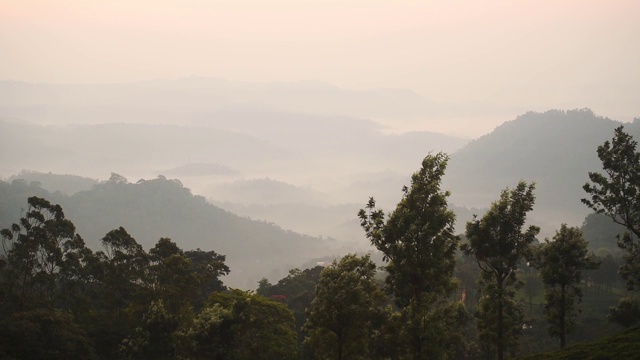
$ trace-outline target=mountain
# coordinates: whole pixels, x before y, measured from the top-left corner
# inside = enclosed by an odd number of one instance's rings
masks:
[[[212,163],[190,163],[182,165],[173,168],[160,171],[160,174],[182,177],[183,176],[233,176],[240,175],[240,172],[230,167]]]
[[[268,142],[251,136],[213,128],[164,125],[126,124],[71,125],[65,126],[47,126],[15,121],[0,121],[0,175],[7,175],[24,169],[60,173],[72,173],[84,176],[94,177],[99,176],[110,170],[138,177],[143,177],[158,173],[158,169],[170,169],[189,162],[217,163],[222,166],[257,169],[268,160],[273,165],[291,160],[295,154]]]
[[[217,201],[246,204],[271,204],[294,203],[315,203],[320,202],[324,195],[310,189],[303,188],[268,178],[258,178],[260,179],[240,180],[230,183],[225,183],[214,187],[210,192]]]
[[[116,174],[110,180],[96,185],[90,190],[81,191],[69,196],[60,192],[50,193],[36,185],[19,179],[11,183],[0,182],[0,195],[3,200],[0,206],[0,226],[4,228],[17,221],[26,206],[28,196],[36,195],[61,205],[67,218],[75,224],[78,232],[93,250],[101,249],[100,239],[110,230],[123,226],[141,244],[149,250],[161,237],[169,237],[184,249],[194,249],[213,250],[226,256],[226,263],[231,269],[231,274],[223,280],[227,285],[244,288],[254,288],[258,280],[264,277],[275,279],[282,277],[291,269],[319,256],[332,255],[333,249],[343,249],[331,239],[321,239],[285,230],[273,224],[242,218],[210,204],[203,197],[195,196],[177,180],[170,180],[163,177],[131,184]]]
[[[587,195],[581,188],[588,180],[588,172],[601,170],[601,164],[596,153],[597,146],[612,138],[614,129],[622,123],[606,118],[597,116],[589,109],[567,111],[552,110],[544,113],[529,112],[496,128],[493,132],[471,142],[453,154],[444,181],[444,187],[452,191],[452,203],[469,207],[486,207],[498,198],[502,189],[515,186],[519,180],[535,181],[537,199],[531,216],[557,227],[561,221],[579,226],[590,210],[579,201]],[[628,124],[629,131],[639,140],[640,125]]]
[[[49,123],[76,122],[87,114],[92,115],[92,119],[83,119],[92,123],[113,121],[130,122],[140,122],[140,118],[147,118],[157,122],[175,122],[189,113],[193,115],[242,107],[252,109],[269,109],[285,112],[311,113],[321,115],[337,115],[377,119],[416,120],[423,121],[437,117],[475,116],[479,114],[495,113],[496,108],[471,104],[445,104],[432,101],[410,90],[404,89],[381,89],[363,90],[349,89],[317,81],[279,82],[245,82],[203,77],[178,78],[126,83],[102,84],[52,84],[0,81],[0,112],[10,117],[32,119]]]
[[[35,171],[22,170],[19,174],[13,175],[7,178],[7,182],[12,182],[15,180],[23,180],[29,183],[33,183],[41,187],[49,192],[54,192],[59,191],[67,195],[71,195],[80,191],[89,190],[101,182],[99,180],[83,177],[78,175],[64,174],[55,174],[51,172],[46,173]]]

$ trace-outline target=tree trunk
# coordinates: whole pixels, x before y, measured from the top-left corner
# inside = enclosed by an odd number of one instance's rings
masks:
[[[337,353],[337,360],[343,360],[343,343],[342,336],[338,336],[337,338],[338,342]]]
[[[561,286],[561,299],[559,317],[560,327],[559,325],[560,335],[560,346],[562,349],[564,348],[566,343],[565,332],[565,297],[566,290],[565,289],[565,285]]]
[[[504,360],[504,346],[503,323],[503,305],[502,286],[502,282],[501,280],[498,284],[498,299],[497,320],[498,324],[497,335],[497,350],[498,360]]]

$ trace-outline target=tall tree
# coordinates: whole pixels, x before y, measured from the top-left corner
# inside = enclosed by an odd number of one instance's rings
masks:
[[[213,293],[210,298],[210,304],[203,310],[194,323],[192,328],[186,332],[187,339],[191,339],[193,355],[189,358],[208,358],[236,360],[266,359],[275,359],[292,360],[298,358],[297,336],[295,329],[295,320],[290,310],[283,304],[249,292],[233,289],[229,291]],[[217,345],[217,349],[212,347],[212,343]]]
[[[285,303],[294,314],[296,321],[296,327],[298,331],[298,337],[300,345],[304,339],[303,326],[306,321],[307,315],[307,309],[311,309],[311,303],[315,297],[316,286],[319,282],[321,271],[325,268],[322,266],[316,266],[312,268],[303,270],[295,269],[291,269],[288,275],[280,280],[274,285],[270,284],[266,278],[259,281],[259,286],[256,292],[260,295]]]
[[[95,316],[88,329],[94,339],[98,353],[110,358],[116,358],[118,347],[122,340],[129,335],[137,325],[136,319],[142,318],[142,314],[134,316],[130,311],[135,308],[140,314],[146,311],[149,298],[149,271],[149,256],[142,247],[123,227],[109,231],[103,238],[102,243],[105,250],[96,253],[97,260],[89,266],[97,283],[95,305]]]
[[[0,262],[0,357],[5,358],[51,359],[56,358],[94,358],[93,346],[86,336],[86,332],[76,323],[73,315],[59,308],[76,312],[85,278],[84,267],[87,260],[93,255],[76,232],[74,224],[66,218],[61,207],[39,197],[29,197],[27,211],[17,224],[1,231],[2,251]]]
[[[72,285],[81,275],[81,270],[85,258],[91,255],[81,237],[76,233],[74,224],[66,218],[60,205],[55,205],[42,198],[29,197],[28,206],[25,216],[21,218],[19,223],[1,231],[2,250],[6,257],[0,278],[5,289],[2,293],[9,297],[4,301],[16,311],[24,311],[44,306],[51,307],[58,305],[62,298],[68,296]]]
[[[377,316],[381,315],[385,297],[375,280],[376,266],[370,259],[368,255],[361,257],[349,254],[323,270],[320,276],[320,280],[316,288],[316,296],[312,303],[305,326],[308,336],[305,342],[311,348],[318,358],[331,358],[339,360],[366,357],[370,358],[371,342],[373,331],[372,324]]]
[[[201,310],[210,294],[214,292],[223,291],[227,289],[222,280],[222,276],[228,275],[230,271],[229,267],[225,264],[226,257],[213,251],[204,251],[199,248],[195,250],[184,251],[184,256],[192,262],[192,269],[195,273],[198,279],[199,289],[193,294],[194,298],[193,303],[195,310]]]
[[[590,195],[590,199],[582,199],[583,203],[598,213],[608,216],[614,222],[624,226],[627,230],[623,236],[618,238],[618,246],[624,251],[623,264],[619,270],[620,274],[626,281],[628,290],[633,290],[640,285],[640,225],[640,153],[636,150],[637,143],[632,136],[624,132],[624,128],[621,126],[615,129],[613,139],[597,147],[597,154],[602,163],[604,174],[597,172],[589,172],[590,183],[586,183],[582,188]],[[640,304],[629,306],[633,302],[640,303],[640,299],[636,295],[622,300],[621,307],[612,314],[613,318],[624,319],[624,323],[637,323],[640,319],[635,311],[629,313],[628,317],[620,315],[624,309],[637,308]],[[635,317],[631,322],[628,318]]]
[[[576,324],[577,306],[582,297],[582,292],[579,286],[582,280],[582,271],[596,269],[598,265],[588,253],[587,242],[579,229],[562,224],[560,230],[556,232],[552,242],[547,238],[537,251],[535,264],[540,270],[540,275],[545,287],[545,312],[549,327],[549,335],[560,339],[560,348],[566,347],[566,334],[573,330]]]
[[[625,226],[629,233],[625,234],[620,240],[618,244],[627,253],[624,257],[625,263],[621,269],[621,274],[626,281],[630,290],[640,284],[640,245],[637,240],[640,236],[640,153],[636,150],[637,143],[632,136],[624,132],[624,128],[621,126],[615,129],[614,136],[611,142],[607,141],[597,148],[597,153],[605,173],[589,172],[590,183],[586,183],[582,188],[590,195],[590,199],[582,199],[582,202],[599,214],[606,215],[616,223]]]
[[[455,331],[444,324],[442,315],[450,305],[449,296],[456,287],[453,277],[456,262],[455,255],[459,239],[454,233],[455,214],[448,208],[447,199],[450,193],[441,190],[440,186],[449,158],[446,154],[439,153],[434,155],[429,155],[423,160],[421,169],[412,175],[410,187],[404,187],[402,199],[386,221],[383,211],[375,208],[375,200],[371,197],[366,208],[359,211],[359,217],[367,237],[375,247],[383,253],[388,275],[386,282],[408,321],[406,338],[408,338],[411,357],[415,359],[442,357],[451,352],[458,342],[454,335]]]
[[[192,306],[191,301],[198,292],[199,288],[199,279],[191,261],[185,257],[183,251],[170,238],[161,238],[149,252],[151,263],[149,267],[149,281],[153,290],[153,296],[154,300],[162,300],[162,306],[170,313],[175,316],[181,309]]]
[[[532,210],[535,199],[534,193],[535,185],[521,181],[513,190],[506,189],[502,192],[499,200],[493,203],[485,215],[481,219],[475,218],[467,223],[466,234],[468,242],[462,245],[463,253],[474,257],[482,273],[481,288],[482,294],[477,313],[479,330],[481,342],[490,346],[489,351],[496,350],[498,359],[502,360],[506,351],[514,347],[518,329],[522,324],[523,306],[515,301],[515,288],[520,284],[516,277],[516,271],[519,263],[529,255],[530,247],[539,231],[538,227],[530,226],[523,232],[527,213]]]

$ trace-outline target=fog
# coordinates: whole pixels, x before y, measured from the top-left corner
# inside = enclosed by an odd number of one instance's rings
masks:
[[[527,1],[515,3],[501,0],[473,1],[319,1],[314,0],[168,1],[149,2],[138,0],[124,2],[68,0],[62,2],[42,0],[2,1],[0,5],[0,79],[33,82],[73,83],[114,83],[199,76],[257,83],[272,82],[321,81],[349,90],[406,89],[425,99],[455,109],[436,119],[441,124],[434,130],[431,113],[408,116],[377,114],[396,131],[431,130],[475,137],[490,131],[497,125],[523,112],[589,107],[597,113],[628,122],[638,114],[637,94],[640,89],[640,45],[635,36],[640,30],[637,16],[640,6],[636,1],[585,2],[581,1]]]

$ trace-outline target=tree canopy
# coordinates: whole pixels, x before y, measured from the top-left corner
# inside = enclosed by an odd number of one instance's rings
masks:
[[[367,237],[376,248],[382,252],[387,263],[385,269],[388,273],[386,280],[387,285],[409,326],[405,330],[410,355],[415,359],[445,356],[453,351],[456,341],[456,326],[449,326],[442,315],[450,310],[449,296],[456,286],[453,276],[456,263],[455,253],[458,247],[459,239],[454,233],[455,214],[448,208],[447,199],[450,193],[439,188],[449,159],[447,154],[439,153],[425,157],[420,170],[412,175],[410,187],[403,187],[403,197],[385,222],[384,212],[376,207],[375,200],[371,197],[365,209],[361,209],[358,214]]]
[[[540,275],[545,287],[545,313],[549,326],[548,330],[551,336],[559,338],[561,348],[565,347],[567,333],[573,331],[576,324],[577,304],[582,300],[582,291],[580,287],[584,271],[598,268],[598,264],[588,252],[587,243],[579,229],[562,224],[561,228],[556,233],[551,242],[548,238],[537,250],[535,264],[540,270]]]
[[[523,314],[522,305],[515,300],[515,289],[519,284],[516,275],[516,271],[523,260],[530,256],[530,246],[539,232],[539,228],[532,225],[525,229],[526,215],[532,210],[535,199],[534,193],[535,185],[522,181],[513,189],[505,189],[482,218],[477,218],[467,223],[466,232],[467,242],[461,246],[464,253],[474,257],[482,273],[481,288],[482,296],[479,302],[477,312],[479,336],[484,345],[487,353],[495,352],[500,360],[504,358],[506,352],[515,348],[515,340],[523,324]]]

